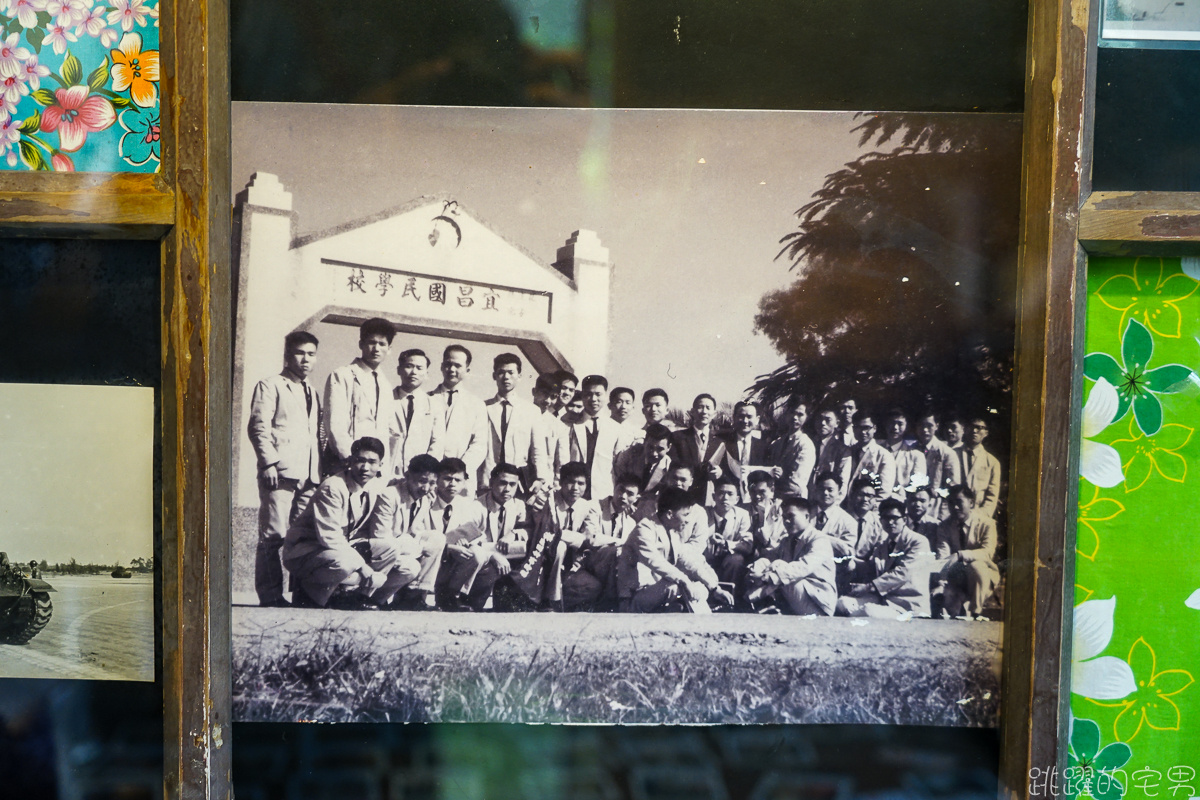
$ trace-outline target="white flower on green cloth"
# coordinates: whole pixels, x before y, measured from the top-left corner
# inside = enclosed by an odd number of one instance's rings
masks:
[[[1072,645],[1071,692],[1095,700],[1115,700],[1124,698],[1138,689],[1131,667],[1127,662],[1117,657],[1099,655],[1108,647],[1113,635],[1116,596],[1106,600],[1089,600],[1075,606]]]
[[[1124,480],[1120,455],[1113,446],[1091,440],[1106,429],[1117,414],[1119,403],[1118,393],[1113,385],[1102,377],[1097,380],[1090,393],[1083,409],[1082,422],[1082,438],[1080,457],[1080,473],[1084,479],[1101,488],[1112,488]]]

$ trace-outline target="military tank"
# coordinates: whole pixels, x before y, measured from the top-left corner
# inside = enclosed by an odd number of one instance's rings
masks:
[[[11,644],[26,644],[48,624],[52,615],[52,605],[49,592],[55,591],[51,585],[38,577],[26,576],[19,567],[11,564],[6,554],[0,551],[0,643]]]

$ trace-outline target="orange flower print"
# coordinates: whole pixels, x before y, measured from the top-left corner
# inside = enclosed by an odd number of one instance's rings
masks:
[[[160,76],[159,50],[142,51],[142,39],[138,32],[125,33],[117,48],[111,51],[113,65],[111,71],[113,82],[112,88],[114,92],[122,92],[129,88],[131,98],[134,104],[144,108],[151,107],[157,100],[157,84]]]

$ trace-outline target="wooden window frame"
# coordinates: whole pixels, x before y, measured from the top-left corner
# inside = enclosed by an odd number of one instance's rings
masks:
[[[163,153],[158,175],[107,175],[0,172],[0,236],[160,239],[162,326],[164,796],[197,800],[231,796],[230,635],[231,350],[229,49],[227,0],[163,1],[161,23]],[[1060,763],[1066,714],[1064,641],[1070,632],[1071,553],[1076,513],[1081,334],[1087,254],[1177,255],[1200,250],[1200,194],[1148,192],[1091,193],[1089,180],[1098,0],[1031,0],[1027,54],[1016,368],[1010,492],[1023,501],[1012,504],[1009,583],[1006,601],[1000,793],[1007,798],[1028,796],[1028,771]]]

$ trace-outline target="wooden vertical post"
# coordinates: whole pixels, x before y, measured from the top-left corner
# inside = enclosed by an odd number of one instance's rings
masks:
[[[163,240],[163,553],[165,797],[171,798],[213,798],[230,796],[229,659],[229,546],[230,506],[229,375],[231,334],[228,31],[226,0],[182,0],[163,4],[163,129],[170,146],[164,148],[163,174],[174,190],[176,222]]]

